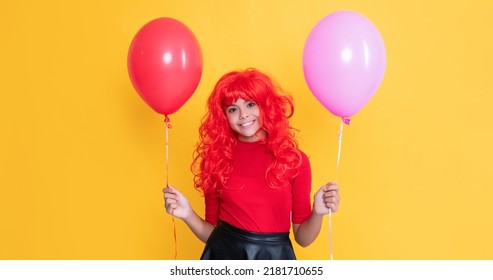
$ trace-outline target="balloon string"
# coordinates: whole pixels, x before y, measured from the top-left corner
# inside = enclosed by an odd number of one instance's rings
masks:
[[[342,142],[343,130],[344,124],[350,125],[350,119],[346,117],[342,117],[340,123],[340,125],[338,135],[338,150],[337,154],[336,171],[335,180],[337,183],[338,177],[342,146]],[[328,220],[329,218],[329,242],[330,260],[333,260],[333,250],[332,229],[332,211],[329,207]]]
[[[332,234],[332,211],[329,207],[328,221],[329,225],[329,244],[330,256],[330,260],[333,260],[333,251]]]
[[[165,116],[165,152],[166,170],[166,185],[168,188],[169,180],[169,155],[168,157],[169,149],[169,143],[168,138],[169,132],[168,130],[172,127],[168,116]]]
[[[166,114],[165,119],[165,152],[166,172],[166,187],[169,187],[169,140],[168,142],[169,129],[171,129],[172,128],[169,117]],[[174,210],[173,208],[171,215],[173,225],[174,243],[175,247],[174,256],[175,261],[177,258],[177,240],[176,229],[176,225],[174,217]]]
[[[175,250],[174,253],[174,260],[177,260],[177,238],[176,229],[176,225],[174,217],[174,209],[173,209],[171,214],[172,216],[173,229],[174,239]]]
[[[338,148],[337,159],[337,163],[336,168],[337,166],[336,173],[336,181],[338,176],[338,171],[340,163],[341,152],[342,146],[342,142],[343,130],[344,124],[345,124],[349,125],[351,121],[350,119],[346,117],[342,117],[340,122],[340,126],[338,134]]]

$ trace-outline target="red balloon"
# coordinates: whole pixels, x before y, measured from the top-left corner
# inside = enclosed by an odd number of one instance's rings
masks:
[[[195,91],[199,83],[202,72],[202,54],[198,41],[189,28],[182,23],[172,18],[158,18],[149,22],[139,30],[133,39],[129,49],[127,65],[130,78],[134,87],[143,100],[155,111],[165,115],[172,114],[182,107]]]

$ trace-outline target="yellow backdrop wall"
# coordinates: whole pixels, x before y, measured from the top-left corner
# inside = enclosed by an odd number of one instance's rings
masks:
[[[174,17],[188,26],[200,41],[204,58],[204,72],[199,86],[192,97],[171,119],[173,127],[170,131],[170,181],[187,195],[199,214],[203,211],[202,197],[192,186],[192,176],[189,167],[206,99],[218,77],[230,70],[255,67],[272,75],[297,100],[292,125],[300,130],[300,146],[312,159],[314,189],[334,178],[339,120],[321,106],[311,94],[304,80],[301,63],[303,46],[311,28],[328,13],[344,9],[363,13],[378,27],[386,44],[388,64],[383,83],[374,97],[345,129],[339,178],[342,200],[340,211],[333,216],[334,259],[493,259],[493,221],[491,161],[493,157],[491,124],[493,45],[491,34],[493,2],[485,0],[461,1],[329,1],[315,0],[231,1],[153,0],[65,1],[47,0],[43,1],[6,1],[0,11],[0,82],[2,98],[0,116],[0,259],[174,259],[173,222],[164,210],[161,190],[165,181],[164,118],[155,113],[138,97],[129,80],[126,65],[128,48],[135,33],[147,22],[158,17]],[[178,259],[198,259],[203,246],[181,221],[176,221]],[[307,248],[295,247],[299,259],[327,259],[329,255],[328,223],[326,218],[321,234],[314,244]]]

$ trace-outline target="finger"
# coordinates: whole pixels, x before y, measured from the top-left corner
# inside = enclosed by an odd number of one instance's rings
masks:
[[[326,190],[328,191],[324,191],[324,196],[336,196],[338,195],[338,191],[336,190]]]
[[[165,203],[169,204],[173,204],[178,205],[178,199],[175,197],[167,197],[169,198],[165,198]]]
[[[328,208],[333,212],[337,212],[338,209],[338,205],[334,203],[327,203],[325,204],[327,208]]]
[[[325,198],[324,201],[326,203],[332,203],[336,204],[338,203],[338,199],[335,197],[327,197],[329,198]]]
[[[169,184],[170,193],[173,193],[177,195],[177,197],[184,195],[177,189],[170,185]]]
[[[176,208],[177,208],[176,205],[172,204],[170,206],[169,204],[167,208],[166,206],[166,211],[168,214],[172,214],[173,215]]]
[[[323,191],[326,192],[338,189],[338,188],[337,184],[329,182],[330,183],[325,184],[322,188]]]
[[[329,191],[324,193],[323,196],[324,200],[326,198],[331,198],[333,197],[339,200],[340,198],[337,192],[337,191],[332,190],[334,191]]]
[[[164,187],[166,188],[163,188],[163,193],[168,194],[166,193],[171,194],[177,193],[176,192],[176,190],[168,187]]]
[[[168,199],[178,200],[177,199],[177,195],[172,193],[165,193],[164,196],[165,200]]]
[[[178,200],[174,199],[166,199],[165,202],[166,207],[169,206],[174,206],[172,207],[177,208],[179,205]]]
[[[339,189],[339,185],[338,187],[337,183],[333,182],[330,182],[326,184],[324,189],[326,190],[324,191],[338,191]]]
[[[168,185],[167,187],[174,192],[179,192],[178,189],[177,189],[173,186],[169,184]]]

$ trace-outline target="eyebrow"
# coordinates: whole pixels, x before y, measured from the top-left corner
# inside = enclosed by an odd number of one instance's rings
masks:
[[[253,100],[245,100],[243,103],[243,104],[252,102],[255,103],[257,103]],[[226,107],[232,106],[236,106],[240,105],[236,103],[231,103],[233,104],[226,105]]]

